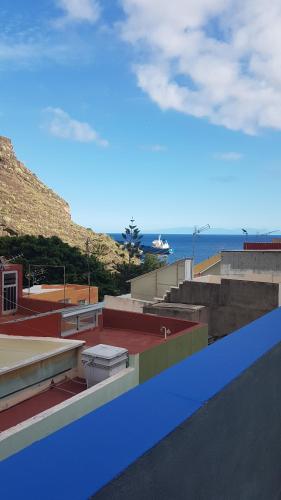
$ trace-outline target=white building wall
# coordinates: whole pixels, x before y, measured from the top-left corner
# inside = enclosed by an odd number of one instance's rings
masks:
[[[192,259],[182,259],[164,267],[138,277],[131,281],[131,298],[136,299],[151,301],[159,298],[163,298],[167,291],[173,286],[178,286],[180,282],[191,279]]]

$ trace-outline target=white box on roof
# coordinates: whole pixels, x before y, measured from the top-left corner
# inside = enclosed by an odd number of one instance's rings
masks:
[[[100,344],[82,351],[82,362],[84,366],[87,385],[89,387],[98,383],[126,368],[128,359],[128,349],[102,344]]]

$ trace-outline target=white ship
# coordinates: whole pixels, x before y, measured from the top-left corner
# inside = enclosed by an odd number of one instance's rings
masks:
[[[170,248],[170,246],[167,240],[163,240],[161,239],[161,235],[159,235],[158,239],[154,240],[152,243],[152,247],[158,249],[165,250],[169,250]]]

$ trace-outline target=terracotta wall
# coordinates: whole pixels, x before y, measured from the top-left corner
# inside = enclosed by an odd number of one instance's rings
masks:
[[[188,321],[165,317],[148,315],[139,313],[134,313],[125,311],[108,309],[103,309],[103,326],[110,328],[127,329],[143,331],[150,333],[160,333],[160,328],[163,326],[171,330],[171,333],[176,333],[187,329],[197,325],[197,323]]]
[[[34,316],[29,318],[25,318],[0,324],[0,334],[6,334],[22,336],[29,336],[52,337],[56,337],[60,336],[61,324],[61,313],[54,313],[52,314],[45,314],[38,316]]]
[[[281,242],[245,242],[243,246],[244,250],[281,250]]]
[[[24,315],[28,315],[33,313],[42,313],[56,310],[61,309],[65,307],[71,307],[73,304],[62,304],[55,301],[44,301],[36,299],[32,299],[27,297],[23,297],[19,299],[19,313]]]

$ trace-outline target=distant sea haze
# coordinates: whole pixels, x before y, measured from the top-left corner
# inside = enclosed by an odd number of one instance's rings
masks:
[[[199,234],[195,240],[195,262],[199,262],[223,250],[242,250],[244,241],[252,241],[269,242],[276,236],[272,235],[249,235],[246,240],[245,235],[219,235]],[[192,234],[161,234],[162,239],[167,240],[173,250],[173,254],[168,257],[168,261],[172,262],[179,259],[187,257],[192,257]],[[152,241],[158,238],[159,234],[143,234],[142,243],[145,245],[151,245]],[[117,233],[110,233],[110,236],[117,241],[122,241],[122,235]]]

